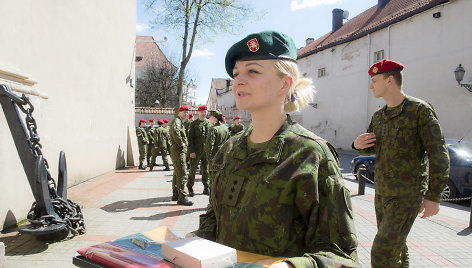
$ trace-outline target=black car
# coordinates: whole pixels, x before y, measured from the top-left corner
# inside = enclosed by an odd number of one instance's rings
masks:
[[[442,199],[450,199],[462,197],[470,197],[472,193],[472,143],[466,141],[447,139],[446,142],[450,157],[450,169],[449,178],[442,194]],[[373,183],[375,180],[374,166],[376,158],[374,154],[369,156],[355,156],[351,162],[351,170],[357,180],[359,176],[362,176]]]

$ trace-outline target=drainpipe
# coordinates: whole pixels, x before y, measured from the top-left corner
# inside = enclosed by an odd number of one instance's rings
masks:
[[[370,122],[369,113],[369,89],[368,89],[370,82],[370,77],[368,77],[367,81],[367,85],[366,104],[366,119],[365,128],[366,130]],[[367,66],[366,70],[368,70],[370,68],[371,56],[371,34],[368,34],[368,53],[367,62]]]

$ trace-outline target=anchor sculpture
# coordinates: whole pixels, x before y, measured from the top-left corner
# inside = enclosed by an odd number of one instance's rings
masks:
[[[35,201],[27,216],[30,223],[20,227],[19,232],[37,235],[47,235],[67,231],[67,234],[71,232],[74,236],[85,233],[85,226],[81,206],[67,199],[67,170],[65,154],[62,150],[59,156],[59,161],[58,184],[56,189],[56,184],[49,171],[49,166],[47,161],[43,156],[41,149],[40,139],[37,133],[37,129],[36,122],[32,115],[34,108],[27,95],[24,94],[20,97],[13,93],[7,85],[0,84],[0,103],[2,107],[12,135],[18,153],[35,199]],[[27,128],[21,119],[18,108],[26,115],[25,121]]]

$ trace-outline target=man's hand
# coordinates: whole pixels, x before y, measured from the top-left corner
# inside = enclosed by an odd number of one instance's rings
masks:
[[[285,262],[280,262],[278,263],[272,264],[272,265],[268,267],[271,268],[294,268],[294,267],[291,263]]]
[[[424,199],[418,214],[420,214],[424,211],[423,216],[422,214],[421,218],[425,218],[436,215],[439,211],[439,203],[425,199]]]
[[[185,149],[186,147],[185,143],[182,143],[182,148]]]
[[[192,152],[194,153],[190,153],[190,158],[196,158],[196,153]]]
[[[375,138],[375,133],[364,133],[357,137],[357,138],[354,142],[354,147],[359,150],[371,147],[375,145],[376,137]]]

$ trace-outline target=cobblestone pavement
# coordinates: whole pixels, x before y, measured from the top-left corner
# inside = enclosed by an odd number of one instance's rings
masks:
[[[19,234],[16,229],[5,230],[0,236],[0,241],[5,244],[5,260],[7,268],[22,267],[75,267],[72,263],[72,258],[78,249],[91,245],[136,233],[145,232],[160,226],[167,226],[180,237],[197,228],[199,215],[204,212],[208,202],[208,197],[201,194],[204,189],[198,174],[194,188],[196,195],[190,199],[195,203],[190,207],[179,206],[171,200],[171,189],[172,171],[162,171],[163,167],[159,166],[152,172],[139,170],[135,167],[116,170],[68,189],[68,198],[83,206],[87,230],[84,235],[69,237],[59,242],[51,243],[38,240],[32,236]],[[472,267],[472,229],[468,228],[470,217],[470,207],[443,202],[439,214],[427,219],[417,218],[407,241],[410,251],[410,267]],[[341,165],[347,186],[351,192],[359,245],[358,249],[360,261],[363,267],[370,267],[370,250],[376,231],[374,207],[374,190],[372,184],[367,184],[364,196],[357,195],[358,185],[348,166],[353,155],[347,152],[340,152]]]

